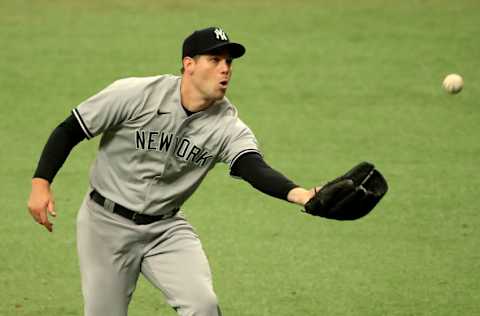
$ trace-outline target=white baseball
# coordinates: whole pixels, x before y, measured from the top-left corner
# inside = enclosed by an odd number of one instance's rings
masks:
[[[455,94],[460,92],[462,89],[464,84],[464,80],[463,79],[460,75],[456,74],[448,74],[443,81],[443,86],[444,90],[451,94]]]

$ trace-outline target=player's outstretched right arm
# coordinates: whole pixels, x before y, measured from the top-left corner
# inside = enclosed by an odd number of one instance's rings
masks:
[[[32,186],[28,204],[28,209],[35,221],[44,226],[51,233],[53,225],[48,218],[48,213],[56,217],[53,194],[50,185],[58,171],[64,163],[73,147],[86,137],[78,121],[71,115],[67,119],[54,129],[47,142],[43,150],[36,170],[32,180]]]

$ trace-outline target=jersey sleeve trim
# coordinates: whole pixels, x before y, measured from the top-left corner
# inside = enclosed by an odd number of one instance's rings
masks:
[[[87,127],[77,109],[76,108],[72,110],[72,112],[79,123],[82,129],[85,134],[87,139],[90,139],[94,137]]]
[[[263,157],[259,150],[257,149],[247,149],[240,151],[232,160],[229,165],[230,169],[231,169],[234,164],[238,158],[239,158],[243,155],[247,153],[257,153],[261,156]]]

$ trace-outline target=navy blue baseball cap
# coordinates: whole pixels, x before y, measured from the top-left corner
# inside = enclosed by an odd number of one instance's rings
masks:
[[[214,51],[225,49],[229,51],[231,58],[238,58],[244,55],[246,50],[244,46],[238,43],[231,42],[224,30],[219,27],[209,27],[207,28],[195,31],[184,40],[182,52],[182,59],[185,57],[193,57],[197,55],[205,54]]]

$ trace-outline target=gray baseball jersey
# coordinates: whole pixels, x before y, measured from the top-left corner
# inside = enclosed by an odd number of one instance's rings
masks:
[[[120,79],[76,107],[72,112],[80,124],[88,139],[102,133],[97,156],[90,173],[90,183],[100,194],[117,203],[137,212],[152,215],[163,214],[180,207],[196,189],[209,171],[218,161],[232,165],[238,157],[247,152],[259,152],[257,142],[252,132],[238,117],[236,108],[225,97],[209,108],[188,116],[181,105],[180,94],[181,77],[170,75],[152,77]]]

